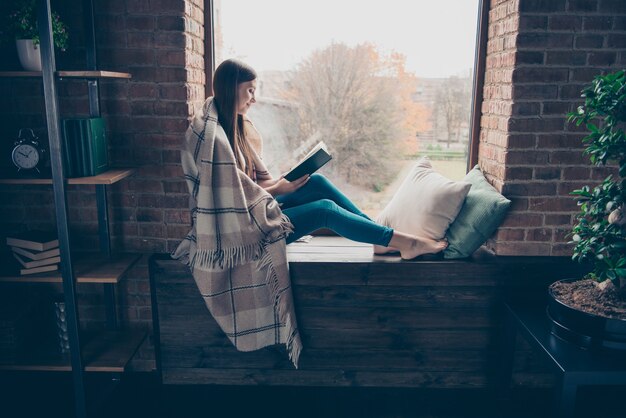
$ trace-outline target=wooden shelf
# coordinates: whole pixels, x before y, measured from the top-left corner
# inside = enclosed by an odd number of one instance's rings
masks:
[[[85,79],[98,78],[123,79],[129,79],[132,77],[130,73],[126,73],[109,71],[57,71],[56,75],[60,78],[81,78]],[[42,72],[40,71],[0,71],[0,77],[42,77]]]
[[[67,184],[98,185],[109,185],[117,182],[135,173],[135,169],[112,169],[96,176],[85,177],[67,178]],[[52,184],[52,179],[46,178],[13,178],[9,179],[0,179],[0,184]]]
[[[117,331],[105,330],[90,337],[80,336],[86,339],[81,352],[86,372],[123,372],[126,366],[146,337],[146,332],[142,330],[127,330]],[[40,344],[30,350],[20,350],[10,362],[4,357],[0,358],[0,370],[62,371],[72,371],[69,354],[64,355],[56,352],[56,348],[50,344]]]
[[[114,284],[120,282],[125,272],[137,261],[141,258],[141,254],[127,254],[115,255],[110,261],[99,254],[89,255],[85,255],[77,257],[79,258],[74,264],[77,283],[103,283]],[[17,275],[0,277],[0,282],[39,283],[62,283],[62,278],[60,270],[52,272],[21,276]]]

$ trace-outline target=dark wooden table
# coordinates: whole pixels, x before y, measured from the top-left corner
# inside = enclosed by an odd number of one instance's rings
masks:
[[[626,385],[626,352],[606,349],[596,350],[584,350],[551,334],[549,321],[545,312],[546,302],[536,301],[532,303],[516,301],[505,302],[506,326],[503,338],[502,366],[500,370],[502,398],[508,399],[512,374],[516,335],[518,331],[528,341],[532,348],[538,350],[554,367],[558,380],[555,392],[555,402],[556,416],[570,418],[575,416],[576,396],[579,386],[588,385]]]

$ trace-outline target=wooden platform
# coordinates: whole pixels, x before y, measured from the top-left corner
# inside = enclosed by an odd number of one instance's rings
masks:
[[[562,278],[579,276],[581,268],[566,257],[479,257],[463,260],[426,259],[406,262],[395,256],[374,256],[370,246],[352,242],[338,237],[316,237],[309,243],[295,243],[287,246],[297,318],[304,346],[298,371],[293,368],[282,347],[276,346],[249,353],[237,352],[211,317],[187,268],[167,255],[154,255],[150,263],[151,283],[155,300],[154,310],[159,350],[158,360],[165,384],[186,384],[418,387],[441,388],[475,388],[495,385],[499,336],[502,323],[502,299],[506,294],[543,294],[548,284]],[[521,350],[517,362],[517,383],[532,385],[546,385],[546,375],[529,350]]]

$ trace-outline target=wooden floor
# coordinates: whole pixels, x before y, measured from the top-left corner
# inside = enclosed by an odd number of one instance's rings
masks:
[[[215,418],[219,417],[238,418],[420,418],[549,418],[554,416],[551,410],[551,391],[547,389],[515,389],[511,401],[500,407],[493,395],[484,390],[359,388],[318,388],[203,386],[161,386],[153,373],[126,374],[112,392],[99,402],[90,418]],[[69,376],[56,373],[46,376],[21,374],[10,377],[11,386],[2,378],[3,395],[0,416],[4,418],[55,417],[72,418],[71,394],[72,388]],[[577,417],[610,418],[624,418],[624,412],[620,400],[624,398],[624,388],[601,389],[581,393]],[[107,392],[105,382],[91,381],[89,385],[92,400]]]

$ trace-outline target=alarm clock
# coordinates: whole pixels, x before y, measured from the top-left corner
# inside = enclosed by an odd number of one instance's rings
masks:
[[[12,161],[18,172],[24,172],[41,174],[40,166],[42,166],[45,149],[40,146],[39,142],[32,129],[20,129],[17,140],[15,141],[12,153]]]

